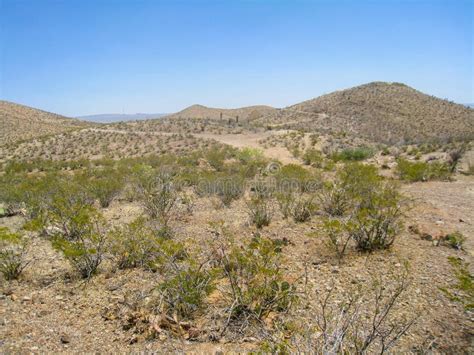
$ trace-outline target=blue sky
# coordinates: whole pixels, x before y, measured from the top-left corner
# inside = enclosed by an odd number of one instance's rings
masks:
[[[474,102],[473,53],[473,1],[393,1],[338,1],[262,0],[230,1],[191,0],[185,1],[131,0],[0,0],[0,98],[71,116],[100,113],[173,112],[195,103],[216,107],[236,107],[257,104],[265,104],[281,107],[337,90],[372,81],[394,81],[403,82],[429,94],[463,103]]]

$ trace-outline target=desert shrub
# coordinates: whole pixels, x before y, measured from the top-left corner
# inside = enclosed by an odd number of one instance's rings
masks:
[[[299,165],[293,164],[283,165],[280,170],[275,176],[277,184],[279,191],[293,191],[298,190],[302,192],[305,192],[313,190],[319,186],[319,180],[317,176],[313,176],[310,171],[306,169]]]
[[[154,269],[157,255],[160,249],[160,244],[158,239],[151,228],[147,225],[145,217],[140,217],[132,222],[123,226],[116,227],[109,232],[109,249],[117,264],[118,268],[122,269],[140,267],[150,269]]]
[[[279,246],[273,240],[256,235],[249,243],[242,246],[232,242],[230,248],[223,245],[217,254],[221,255],[218,261],[221,267],[222,273],[228,284],[227,292],[229,321],[259,320],[273,312],[283,312],[289,310],[296,300],[295,286],[286,280],[280,264]]]
[[[238,200],[244,194],[244,184],[245,180],[243,176],[238,173],[230,173],[224,172],[220,173],[212,172],[203,172],[200,176],[199,184],[196,187],[196,193],[200,196],[217,196],[224,207],[229,207],[233,201]]]
[[[12,215],[21,212],[29,219],[35,218],[43,212],[51,195],[52,190],[58,185],[58,175],[54,173],[43,176],[30,176],[27,174],[6,174],[0,178],[0,199],[6,206],[7,214]]]
[[[357,148],[347,148],[333,154],[331,157],[334,161],[361,161],[369,158],[373,156],[374,153],[372,149],[367,147],[359,147]]]
[[[60,180],[54,188],[46,194],[47,200],[44,201],[44,207],[33,222],[39,230],[51,230],[55,233],[60,232],[63,237],[71,240],[75,239],[83,232],[84,220],[96,212],[92,206],[93,200],[86,188],[77,183],[64,180]]]
[[[308,195],[297,193],[295,199],[290,210],[290,214],[295,222],[305,222],[309,220],[313,214],[316,208],[314,201],[314,195]]]
[[[445,240],[446,243],[451,247],[455,249],[462,249],[465,239],[464,235],[458,231],[446,235]]]
[[[462,303],[466,311],[470,311],[474,310],[474,275],[471,274],[469,270],[469,264],[463,261],[462,259],[454,257],[450,257],[448,258],[450,265],[451,263],[452,270],[457,280],[455,284],[451,285],[447,288],[441,288],[442,291],[453,301]]]
[[[218,182],[215,187],[215,191],[220,200],[225,207],[229,207],[233,201],[237,200],[243,195],[244,191],[244,179],[238,175],[233,178],[226,178]]]
[[[323,222],[323,233],[326,238],[326,243],[329,247],[336,255],[337,259],[340,261],[342,260],[346,252],[348,246],[351,239],[351,235],[346,231],[344,223],[336,219],[325,219]]]
[[[171,316],[177,316],[181,319],[192,319],[196,312],[202,309],[206,298],[215,288],[215,274],[203,264],[198,264],[189,262],[184,265],[177,266],[177,270],[165,276],[165,280],[159,284],[157,288],[161,296],[161,311]]]
[[[6,280],[18,279],[22,272],[29,263],[26,261],[27,243],[26,239],[18,233],[12,233],[5,227],[0,227],[0,271]]]
[[[331,183],[325,184],[323,188],[318,195],[318,199],[322,210],[326,213],[331,216],[340,216],[344,215],[346,211],[350,208],[351,204],[351,197],[348,190],[347,186],[339,181],[334,182],[336,183]]]
[[[406,303],[406,291],[409,286],[408,272],[404,271],[399,275],[393,275],[392,279],[380,276],[373,277],[369,287],[354,289],[346,292],[340,303],[335,297],[335,289],[331,288],[323,294],[318,294],[319,304],[313,312],[316,325],[314,329],[307,331],[301,342],[294,341],[295,345],[301,344],[304,348],[303,352],[311,353],[316,352],[336,354],[353,353],[359,354],[372,353],[384,353],[392,348],[408,331],[416,321],[416,316],[409,318],[398,313],[398,309]]]
[[[270,199],[263,196],[259,196],[250,199],[247,203],[247,208],[250,220],[251,223],[255,225],[257,229],[261,229],[261,228],[270,224],[273,214],[273,207],[272,202]]]
[[[355,242],[358,250],[363,251],[370,251],[389,248],[393,243],[402,225],[401,220],[404,202],[401,197],[396,186],[396,185],[387,182],[371,192],[364,204],[358,206],[347,223],[346,227],[350,235]]]
[[[178,197],[173,178],[173,173],[164,169],[161,171],[156,171],[149,166],[144,166],[142,165],[137,168],[134,173],[134,178],[137,195],[139,199],[142,203],[145,210],[152,219],[157,218],[163,226],[167,226],[170,217]]]
[[[292,207],[293,206],[295,197],[294,198],[294,193],[290,191],[283,191],[285,192],[280,192],[275,195],[280,210],[282,214],[284,219],[286,219],[290,216]]]
[[[429,163],[423,162],[411,162],[407,160],[403,159],[397,159],[397,173],[401,180],[405,180],[411,182],[421,181],[438,180],[449,180],[451,173],[448,165],[444,163],[438,162],[433,162]]]
[[[336,181],[340,183],[352,199],[360,203],[369,198],[369,196],[372,191],[376,191],[382,182],[382,179],[376,167],[372,165],[367,165],[359,163],[346,163],[342,169],[337,172]]]
[[[306,150],[302,158],[305,165],[310,165],[315,167],[320,168],[324,165],[323,164],[324,159],[322,154],[321,151],[320,151],[313,148]]]
[[[99,200],[99,202],[102,208],[108,207],[114,198],[119,195],[122,190],[124,186],[123,178],[117,170],[109,168],[94,173],[87,183],[87,187],[91,193],[94,198]]]
[[[71,235],[60,232],[56,232],[53,236],[52,241],[53,248],[61,252],[70,263],[75,270],[84,278],[89,278],[95,274],[105,255],[106,235],[103,217],[101,216],[99,212],[91,208],[86,210],[81,210],[79,215],[75,216],[75,224],[77,233],[71,239]]]

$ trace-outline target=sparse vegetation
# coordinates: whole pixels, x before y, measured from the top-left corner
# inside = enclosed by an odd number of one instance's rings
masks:
[[[401,180],[405,180],[411,182],[421,181],[438,180],[449,180],[451,172],[447,164],[436,162],[429,163],[423,162],[411,162],[402,158],[397,161],[397,172]]]
[[[12,233],[6,228],[0,226],[0,271],[6,280],[11,280],[18,279],[25,268],[29,263],[26,259],[27,245],[28,244],[24,237],[17,233]]]

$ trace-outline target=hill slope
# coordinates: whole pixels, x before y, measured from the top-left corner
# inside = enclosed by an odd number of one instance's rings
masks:
[[[248,120],[257,119],[265,115],[271,114],[277,110],[273,107],[262,105],[245,107],[234,109],[230,109],[212,108],[200,105],[193,105],[177,113],[167,116],[167,118],[185,118],[218,119],[222,118],[223,120],[231,118],[235,120],[237,116],[242,120]]]
[[[466,139],[474,139],[474,110],[462,105],[454,103],[424,94],[403,84],[395,83],[374,82],[345,90],[339,91],[329,94],[291,106],[284,110],[288,115],[295,112],[313,114],[312,124],[313,128],[322,128],[344,132],[376,141],[389,143],[408,142],[421,142],[433,140]]]
[[[9,143],[50,134],[54,134],[68,131],[74,129],[88,126],[90,124],[84,122],[59,115],[36,109],[22,105],[0,100],[0,144]]]
[[[101,114],[81,116],[75,117],[78,119],[91,122],[100,123],[107,123],[122,122],[139,120],[159,118],[168,114],[160,113],[151,114],[145,113],[137,113],[135,114]]]

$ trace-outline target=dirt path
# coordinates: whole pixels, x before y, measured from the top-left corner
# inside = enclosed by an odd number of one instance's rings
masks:
[[[288,132],[283,130],[276,132],[236,134],[225,134],[221,135],[213,134],[195,134],[194,136],[201,138],[210,139],[239,148],[243,148],[247,147],[260,149],[267,158],[279,160],[282,164],[288,164],[292,163],[297,164],[301,162],[293,156],[285,147],[278,147],[280,146],[265,148],[258,142],[272,135],[284,134]]]

